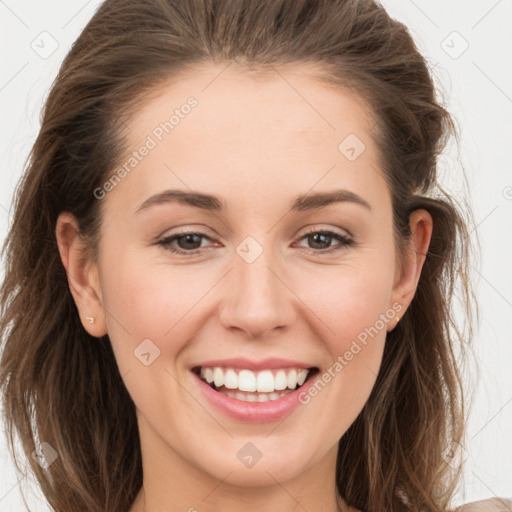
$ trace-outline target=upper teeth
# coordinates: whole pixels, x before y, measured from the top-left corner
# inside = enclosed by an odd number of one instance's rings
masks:
[[[303,385],[310,370],[301,368],[292,368],[272,370],[264,370],[256,373],[248,369],[237,370],[230,368],[212,367],[207,367],[200,370],[200,376],[209,383],[214,383],[217,388],[224,386],[229,389],[236,389],[247,392],[272,392],[280,390],[291,389],[295,389],[297,385]]]

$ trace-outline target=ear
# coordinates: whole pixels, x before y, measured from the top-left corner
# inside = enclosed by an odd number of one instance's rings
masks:
[[[390,308],[394,304],[398,303],[403,307],[400,311],[400,318],[404,315],[410,304],[416,292],[423,265],[425,261],[430,243],[433,227],[433,221],[429,212],[423,209],[419,209],[414,211],[410,216],[409,221],[410,229],[412,234],[410,242],[403,260],[402,265],[397,264],[395,271],[395,277],[393,289],[391,296]],[[392,324],[388,330],[389,332],[398,322]]]
[[[77,219],[70,213],[64,212],[59,215],[56,225],[56,237],[60,255],[63,265],[66,271],[69,287],[79,312],[82,323],[86,331],[94,337],[103,337],[107,332],[104,312],[102,304],[102,297],[98,269],[91,255],[80,236]],[[90,322],[87,318],[94,318],[94,323]]]

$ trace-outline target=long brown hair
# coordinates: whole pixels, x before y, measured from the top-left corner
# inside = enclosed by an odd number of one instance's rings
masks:
[[[429,69],[405,26],[389,17],[384,8],[372,0],[106,0],[87,25],[65,59],[45,105],[41,129],[31,153],[26,170],[16,189],[12,224],[3,248],[6,272],[0,295],[2,348],[0,383],[11,452],[15,455],[14,436],[19,435],[25,455],[50,505],[58,512],[127,512],[142,485],[141,453],[135,407],[123,383],[108,337],[92,338],[82,327],[59,255],[54,231],[58,214],[67,210],[77,217],[83,238],[96,251],[102,211],[93,191],[111,176],[124,150],[123,117],[136,109],[137,102],[165,80],[203,62],[240,63],[249,70],[267,70],[279,64],[309,62],[322,64],[325,81],[358,94],[370,105],[377,118],[375,137],[392,197],[396,245],[400,253],[411,235],[407,218],[415,209],[424,208],[433,216],[434,230],[416,294],[403,319],[387,338],[380,374],[365,407],[340,441],[336,473],[338,494],[349,504],[367,512],[446,511],[460,474],[442,457],[447,448],[463,441],[464,411],[459,357],[473,334],[472,319],[477,309],[468,275],[470,215],[438,185],[438,158],[455,126],[451,117],[438,99]],[[43,440],[58,452],[58,459],[44,471],[30,455]],[[467,329],[465,334],[455,321],[452,298],[458,291]]]

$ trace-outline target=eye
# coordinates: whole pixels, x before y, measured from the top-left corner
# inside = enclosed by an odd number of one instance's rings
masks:
[[[300,238],[300,240],[306,239],[311,246],[311,250],[307,250],[306,253],[314,255],[332,253],[346,248],[354,244],[354,240],[340,233],[327,230],[310,229],[305,235]],[[203,240],[211,240],[211,238],[204,233],[198,232],[183,232],[163,238],[155,243],[161,246],[170,252],[186,256],[193,256],[202,253],[205,249],[202,245]],[[332,247],[331,244],[335,239],[339,242],[337,246]]]
[[[198,232],[184,232],[186,233],[181,233],[164,238],[158,241],[157,244],[163,246],[165,249],[177,254],[192,255],[202,252],[201,243],[203,239],[210,239],[206,234]],[[174,244],[176,241],[178,249]]]
[[[315,251],[305,251],[311,254],[317,255],[319,254],[332,253],[346,248],[354,244],[354,240],[340,233],[332,231],[326,230],[310,229],[300,240],[306,239]],[[336,239],[339,243],[338,246],[331,247],[331,242]]]

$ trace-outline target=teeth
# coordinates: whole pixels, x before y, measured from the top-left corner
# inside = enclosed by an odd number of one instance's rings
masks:
[[[260,402],[271,401],[276,400],[282,397],[291,392],[291,390],[284,391],[271,393],[267,394],[245,393],[239,391],[227,390],[222,393],[234,399],[249,402]]]
[[[209,384],[213,382],[214,380],[214,373],[212,369],[210,368],[205,368],[204,371],[204,377]]]
[[[293,369],[292,368],[288,374],[287,378],[288,388],[293,389],[297,386],[297,371]]]
[[[203,379],[211,385],[212,381],[217,389],[223,386],[229,390],[236,390],[244,392],[273,393],[277,391],[291,390],[295,390],[297,386],[303,385],[308,375],[309,370],[300,368],[269,370],[264,370],[256,373],[248,369],[238,370],[227,368],[216,367],[212,368],[201,368],[200,374]],[[257,401],[265,401],[269,398],[265,395],[258,395]],[[236,392],[232,397],[236,397]],[[270,396],[270,399],[275,399]],[[259,398],[262,396],[266,398]]]
[[[224,386],[229,389],[237,389],[238,385],[238,378],[234,370],[230,369],[225,373],[224,378]]]
[[[299,370],[297,377],[297,384],[301,387],[304,383],[306,379],[308,373],[307,371]]]
[[[256,391],[261,392],[273,392],[275,389],[274,377],[271,371],[268,370],[260,372],[257,376]]]
[[[284,370],[280,370],[276,373],[275,380],[275,390],[282,390],[286,389],[288,385],[287,382],[287,378],[286,374]],[[307,371],[306,374],[307,376]]]
[[[215,369],[214,367],[213,375],[214,379],[213,381],[216,387],[221,387],[224,383],[224,375],[222,369],[218,367],[216,367]]]
[[[238,376],[238,382],[237,386],[239,390],[248,392],[252,392],[256,391],[256,376],[252,371],[248,370],[241,370]]]

